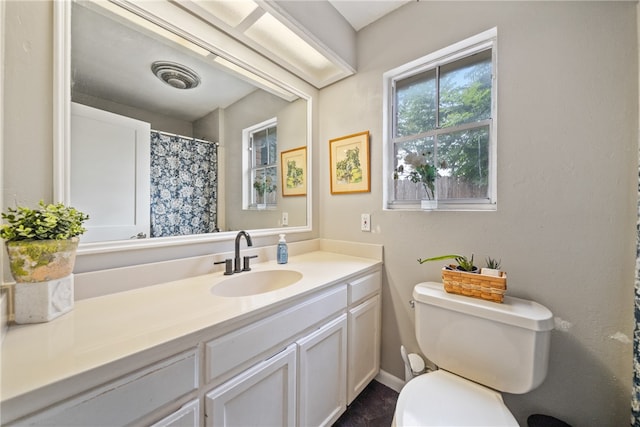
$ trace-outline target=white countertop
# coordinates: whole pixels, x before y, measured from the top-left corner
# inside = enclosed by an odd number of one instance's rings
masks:
[[[100,367],[112,362],[208,328],[220,326],[239,320],[271,305],[289,300],[336,283],[346,277],[358,274],[382,263],[378,260],[344,255],[330,252],[317,251],[291,257],[288,264],[279,265],[272,261],[251,265],[254,271],[272,269],[295,270],[303,274],[303,278],[293,285],[275,291],[248,297],[221,297],[213,295],[210,290],[213,285],[229,277],[219,272],[104,296],[77,301],[73,310],[48,323],[11,326],[4,340],[1,355],[2,376],[0,394],[3,402]]]

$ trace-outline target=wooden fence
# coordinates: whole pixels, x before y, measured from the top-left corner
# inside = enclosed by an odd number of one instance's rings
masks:
[[[480,186],[456,177],[439,177],[436,180],[436,190],[437,198],[441,200],[446,199],[483,198],[487,197],[487,185]],[[394,181],[394,190],[395,200],[400,201],[420,200],[428,198],[422,184],[418,183],[414,183],[406,179],[398,179]]]

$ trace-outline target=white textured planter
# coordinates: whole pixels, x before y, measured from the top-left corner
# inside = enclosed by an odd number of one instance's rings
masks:
[[[498,269],[484,268],[482,268],[480,272],[480,274],[487,275],[495,277],[502,277],[502,271]]]
[[[22,283],[16,283],[14,292],[15,300],[14,306],[15,310],[15,322],[21,324],[48,322],[67,312],[71,311],[74,305],[74,286],[73,273],[65,277],[44,282]]]

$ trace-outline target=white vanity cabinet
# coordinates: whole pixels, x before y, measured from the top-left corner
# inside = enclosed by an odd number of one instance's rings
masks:
[[[347,302],[347,285],[337,285],[322,293],[290,308],[206,343],[205,348],[206,380],[217,386],[206,394],[205,412],[206,426],[249,425],[312,425],[316,426],[329,425],[338,418],[346,408]],[[228,380],[233,373],[237,374]]]
[[[376,272],[349,282],[348,338],[348,359],[347,404],[350,404],[378,373],[380,368],[381,313],[380,291],[381,285],[381,272]]]
[[[298,305],[206,343],[206,380],[217,386],[206,395],[205,414],[207,426],[247,425],[275,425],[330,426],[336,421],[354,399],[379,372],[380,334],[380,272],[376,271],[336,286]]]
[[[248,299],[232,299],[230,305],[237,306],[238,313],[222,322],[203,322],[152,347],[140,346],[140,350],[115,358],[105,358],[103,363],[93,368],[70,375],[2,402],[1,425],[25,425],[46,426],[131,425],[196,427],[233,425],[330,426],[337,420],[357,394],[372,380],[379,370],[380,320],[380,269],[374,264],[350,273],[334,274],[314,287],[286,299],[277,299],[241,313],[242,306],[252,302]],[[156,323],[129,335],[150,340],[160,319]],[[154,289],[143,289],[131,295],[144,294],[144,301],[153,301]],[[82,352],[73,346],[66,355],[55,360],[67,361]],[[69,316],[43,326],[66,327],[65,320],[79,320]],[[220,298],[210,300],[217,310],[228,300]],[[36,329],[22,328],[18,332],[34,333],[37,338]],[[183,282],[177,282],[176,292],[184,290]],[[318,271],[318,263],[311,263],[310,271]],[[155,302],[167,302],[165,294]],[[184,315],[187,322],[199,318]],[[208,315],[209,311],[199,311],[197,316]],[[92,349],[89,340],[82,349]],[[184,328],[184,324],[176,323],[175,328]],[[198,300],[188,306],[198,306]]]

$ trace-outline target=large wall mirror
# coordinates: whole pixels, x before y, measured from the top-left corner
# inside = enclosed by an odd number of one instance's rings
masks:
[[[80,249],[81,253],[200,241],[227,239],[239,230],[251,230],[260,235],[310,230],[310,158],[298,156],[298,171],[304,171],[304,188],[293,192],[293,198],[283,191],[281,153],[288,152],[310,153],[311,115],[310,97],[298,89],[267,74],[254,72],[260,65],[253,65],[229,55],[232,39],[172,3],[165,2],[160,6],[165,16],[159,16],[148,9],[162,2],[150,2],[143,10],[132,2],[76,1],[62,6],[67,37],[64,50],[67,69],[62,99],[65,124],[56,161],[59,179],[57,185],[58,198],[88,213],[91,218]],[[190,28],[202,29],[196,36]],[[173,23],[166,17],[175,17],[179,22]]]

